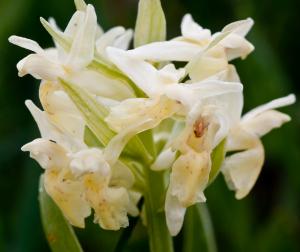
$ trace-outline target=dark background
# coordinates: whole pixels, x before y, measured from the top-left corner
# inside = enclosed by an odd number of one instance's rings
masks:
[[[49,250],[42,231],[37,201],[38,179],[42,171],[34,161],[28,158],[28,154],[20,152],[20,147],[40,135],[34,122],[24,105],[24,99],[32,99],[37,102],[38,82],[28,76],[21,79],[17,77],[16,63],[29,52],[8,44],[7,37],[14,34],[37,40],[44,48],[52,45],[51,39],[39,23],[40,15],[46,18],[53,16],[61,27],[65,26],[75,9],[72,0],[53,0],[49,1],[33,0],[0,0],[0,251],[21,251],[36,252]],[[300,251],[300,114],[299,103],[290,107],[281,110],[293,116],[293,121],[279,130],[275,130],[263,139],[266,151],[266,161],[261,175],[251,194],[246,198],[240,201],[235,200],[232,192],[228,191],[221,175],[207,191],[208,202],[216,232],[219,251]],[[232,21],[252,17],[256,22],[248,38],[256,47],[256,51],[244,61],[239,60],[235,61],[244,86],[245,100],[244,111],[275,98],[292,93],[299,94],[299,69],[300,55],[299,30],[300,21],[299,14],[300,0],[184,0],[162,1],[168,22],[168,37],[179,35],[179,26],[183,15],[188,12],[203,26],[215,32]],[[138,0],[98,0],[90,2],[96,6],[99,21],[105,29],[118,25],[134,27]],[[117,234],[100,232],[96,225],[90,225],[86,231],[79,231],[80,238],[86,251],[109,251],[106,247]],[[141,227],[140,237],[134,238],[141,241],[134,249],[144,251],[145,236]]]

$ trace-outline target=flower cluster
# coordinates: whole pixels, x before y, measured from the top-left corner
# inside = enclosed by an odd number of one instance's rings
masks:
[[[128,226],[128,214],[135,216],[140,213],[136,203],[157,185],[147,183],[147,172],[156,172],[164,177],[164,206],[168,228],[173,236],[181,230],[186,209],[194,204],[206,201],[204,191],[220,171],[224,176],[229,188],[234,190],[237,200],[245,197],[254,185],[263,165],[264,151],[260,138],[271,130],[290,120],[289,116],[274,109],[294,103],[295,97],[291,95],[272,101],[253,110],[242,116],[243,100],[243,87],[235,67],[228,62],[237,58],[244,58],[255,49],[245,37],[254,23],[250,18],[229,24],[219,32],[213,34],[196,23],[189,13],[183,17],[180,36],[164,42],[159,38],[144,44],[137,31],[142,29],[137,25],[135,37],[136,48],[129,50],[133,34],[133,30],[116,27],[104,32],[98,24],[94,7],[79,0],[75,0],[77,10],[64,31],[60,30],[52,19],[48,22],[41,19],[43,25],[54,40],[55,48],[43,49],[34,41],[16,36],[10,37],[9,42],[34,52],[19,62],[17,66],[20,77],[29,74],[41,81],[39,95],[43,110],[38,109],[30,100],[25,102],[38,125],[42,137],[23,146],[21,150],[26,151],[45,169],[44,178],[45,189],[72,225],[84,228],[85,218],[94,210],[95,220],[102,228],[113,230]]]

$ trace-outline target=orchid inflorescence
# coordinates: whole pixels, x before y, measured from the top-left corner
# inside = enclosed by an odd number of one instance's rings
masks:
[[[21,150],[30,152],[30,156],[37,161],[44,170],[44,185],[47,192],[61,210],[64,216],[72,225],[83,228],[87,217],[94,211],[94,221],[104,229],[115,230],[129,226],[128,215],[141,216],[146,226],[151,225],[147,203],[152,191],[161,188],[153,211],[164,209],[166,222],[170,234],[174,236],[181,230],[186,209],[195,204],[207,201],[204,192],[220,172],[224,175],[228,187],[234,191],[237,199],[245,197],[255,184],[264,162],[264,150],[260,137],[290,120],[289,116],[274,109],[295,103],[295,95],[289,95],[258,107],[242,116],[243,100],[243,87],[235,67],[228,62],[237,58],[246,58],[255,48],[245,37],[253,25],[253,20],[249,18],[229,24],[219,32],[213,34],[196,23],[190,14],[184,16],[181,26],[181,36],[165,41],[166,32],[164,15],[159,1],[140,0],[138,17],[135,31],[118,26],[105,32],[97,23],[94,7],[79,0],[75,0],[77,10],[72,17],[65,30],[60,30],[53,19],[48,21],[41,19],[42,24],[54,40],[55,48],[43,49],[35,41],[15,36],[9,37],[9,42],[34,52],[17,63],[19,76],[30,74],[40,81],[39,96],[43,111],[28,100],[26,104],[40,129],[41,137],[23,146]],[[137,205],[141,198],[145,199],[144,206],[138,209]],[[134,36],[134,49],[128,49]],[[148,179],[156,175],[159,179]]]

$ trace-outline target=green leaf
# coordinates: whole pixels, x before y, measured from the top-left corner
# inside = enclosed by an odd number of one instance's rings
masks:
[[[105,121],[105,119],[109,113],[107,109],[98,102],[89,94],[85,90],[62,79],[59,80],[62,86],[83,116],[89,128],[101,143],[104,146],[108,145],[109,141],[117,134],[110,129]],[[148,163],[153,159],[145,147],[140,139],[136,136],[134,136],[125,147],[124,152],[128,155],[137,158],[141,158]]]
[[[209,177],[209,184],[212,183],[217,176],[218,175],[226,154],[225,149],[226,139],[224,139],[213,151],[213,152],[211,155],[212,165]]]
[[[197,251],[206,252],[216,252],[217,250],[216,245],[213,228],[209,212],[206,204],[202,203],[203,204],[199,204],[189,207],[187,211],[185,218],[184,228],[183,230],[184,234],[183,243],[183,251],[186,252],[199,252]]]
[[[50,247],[53,252],[60,252],[64,251],[73,252],[81,252],[83,251],[73,229],[54,202],[49,196],[46,192],[43,184],[43,175],[40,179],[39,196],[40,208],[42,221],[45,233]]]
[[[166,38],[166,21],[164,13],[161,4],[160,0],[140,0],[139,2],[137,19],[135,28],[134,43],[134,47],[138,47],[142,45],[157,41],[164,41]]]

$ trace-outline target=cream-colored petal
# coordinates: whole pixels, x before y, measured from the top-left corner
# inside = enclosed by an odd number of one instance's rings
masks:
[[[37,42],[30,39],[24,38],[25,37],[14,36],[10,36],[8,40],[9,40],[9,42],[13,44],[23,48],[34,52],[38,54],[43,54],[43,50]]]
[[[168,86],[165,89],[166,94],[170,99],[178,101],[190,109],[196,104],[203,99],[213,98],[210,100],[217,100],[212,97],[230,94],[231,93],[241,93],[243,88],[242,83],[225,82],[217,80],[208,79],[203,81],[191,84],[186,84],[184,85],[180,84],[176,84]]]
[[[181,25],[181,31],[184,38],[197,42],[201,43],[202,41],[206,41],[210,39],[211,38],[211,34],[210,30],[206,29],[204,29],[199,25],[195,22],[190,14],[186,14],[183,18]]]
[[[56,62],[51,60],[44,55],[36,54],[31,54],[19,61],[17,65],[17,68],[19,72],[19,76],[22,77],[28,74],[32,75],[33,77],[37,79],[50,80],[56,80],[58,76],[63,76],[64,72],[64,70],[61,66],[61,65]]]
[[[125,33],[125,28],[120,26],[116,27],[115,27],[109,30],[100,37],[96,42],[96,48],[97,52],[101,55],[106,53],[105,52],[106,47],[111,46],[113,46],[116,39]]]
[[[91,174],[85,176],[84,180],[86,193],[86,197],[92,207],[95,211],[94,221],[98,223],[103,229],[114,230],[118,230],[122,227],[127,227],[129,223],[127,215],[128,210],[129,206],[129,197],[127,191],[123,188],[112,187],[108,187],[108,181],[107,181],[97,174]]]
[[[84,136],[84,131],[85,123],[80,113],[74,104],[65,92],[61,88],[57,83],[49,82],[43,82],[40,86],[39,93],[41,102],[44,109],[47,113],[48,119],[59,128],[62,132],[66,132],[74,138],[82,140]]]
[[[215,47],[210,50],[202,55],[199,55],[198,58],[193,60],[194,61],[192,65],[188,70],[189,70],[189,75],[191,79],[193,82],[200,81],[215,75],[216,74],[227,69],[228,67],[228,63],[225,51],[222,47]]]
[[[68,80],[73,83],[83,88],[92,94],[98,96],[106,97],[107,98],[117,100],[122,100],[135,97],[134,91],[128,86],[116,79],[108,78],[101,74],[95,71],[91,70],[83,70],[72,73],[69,77],[68,75]]]
[[[134,191],[128,191],[129,199],[130,203],[129,204],[128,212],[130,215],[135,217],[139,215],[140,213],[140,212],[137,206],[139,201],[141,200],[142,194],[138,192]]]
[[[239,152],[228,157],[227,156],[225,160],[222,167],[222,172],[229,187],[231,189],[235,191],[235,195],[238,200],[246,196],[250,191],[254,185],[260,173],[264,160],[264,152],[263,147],[260,141],[257,137],[253,135],[252,138],[252,143],[253,147],[241,152]]]
[[[251,18],[247,18],[247,19],[234,22],[230,24],[229,24],[222,29],[222,32],[232,32],[238,35],[243,37],[247,35],[247,34],[253,26],[254,22]]]
[[[43,169],[50,169],[63,167],[67,167],[69,163],[69,159],[66,157],[67,153],[65,149],[61,146],[58,144],[46,139],[39,138],[25,145],[20,149],[23,151],[30,152],[30,157],[36,160]]]
[[[172,236],[176,236],[180,231],[183,225],[186,208],[182,206],[178,200],[178,198],[174,196],[170,193],[170,189],[169,189],[166,194],[165,208],[166,220],[169,231]]]
[[[229,64],[225,70],[221,71],[214,75],[209,77],[209,78],[223,81],[232,82],[237,82],[241,83],[241,81],[236,69],[234,65],[230,64]]]
[[[171,83],[169,84],[178,83],[183,77],[184,79],[185,74],[185,70],[184,68],[176,69],[174,65],[175,64],[167,64],[167,65],[163,67],[163,68],[159,70],[159,74],[166,84]]]
[[[97,23],[97,19],[95,11],[93,5],[88,5],[86,9],[85,15],[84,19],[81,24],[80,24],[75,36],[70,50],[69,55],[66,61],[66,65],[74,70],[80,69],[88,65],[92,60],[94,56],[94,52],[96,33]]]
[[[206,152],[198,153],[192,150],[182,155],[174,162],[171,175],[169,189],[172,196],[177,196],[178,200],[183,206],[187,207],[196,203],[199,198],[197,196],[198,192],[203,192],[208,182],[209,175],[211,164],[210,158],[210,154]]]
[[[47,192],[59,207],[66,218],[72,225],[82,228],[86,227],[84,221],[91,213],[91,209],[85,197],[85,189],[82,181],[77,180],[73,180],[68,173],[63,170],[52,169],[50,170],[46,170],[44,177],[44,182],[45,188]]]
[[[236,34],[230,34],[224,38],[219,44],[225,48],[228,60],[229,61],[234,60],[232,59],[240,58],[244,59],[254,50],[254,46],[244,38]]]
[[[68,155],[71,161],[70,164],[70,169],[76,177],[77,176],[82,176],[83,174],[92,173],[98,173],[105,177],[110,177],[111,171],[110,167],[104,159],[103,154],[101,150],[96,148],[88,148],[90,149],[85,149],[78,152],[74,153]]]
[[[132,39],[133,37],[133,30],[131,29],[127,29],[125,33],[121,35],[114,41],[113,46],[114,47],[125,50],[128,50],[129,47]]]
[[[283,113],[273,110],[269,110],[259,114],[255,117],[251,119],[241,123],[241,127],[242,127],[247,130],[247,131],[252,132],[260,137],[266,134],[272,130],[272,129],[281,127],[284,123],[288,122],[292,119],[287,115]]]
[[[69,37],[70,40],[72,41],[74,38],[79,28],[81,23],[84,22],[84,18],[85,14],[84,11],[76,11],[71,18],[65,30],[64,29],[64,34]]]
[[[159,80],[158,71],[150,64],[142,60],[134,58],[124,51],[116,48],[109,47],[107,50],[107,54],[110,60],[124,73],[141,89],[150,97],[157,95],[161,92],[162,85]],[[147,78],[144,77],[147,76]]]
[[[170,100],[165,97],[161,98],[156,100],[146,99],[137,99],[127,100],[121,103],[120,104],[119,109],[113,108],[110,114],[106,119],[106,120],[111,127],[119,132],[116,136],[111,139],[104,152],[105,158],[112,166],[116,162],[125,146],[132,137],[142,132],[155,127],[163,120],[170,117],[177,112],[180,108],[180,104],[171,100]],[[141,103],[146,105],[149,107],[142,106],[141,107]],[[124,105],[122,110],[120,106]]]
[[[25,103],[27,107],[30,111],[36,122],[40,131],[42,138],[49,139],[47,140],[52,140],[57,143],[64,147],[66,150],[71,151],[78,151],[78,150],[86,147],[82,140],[82,139],[75,138],[71,135],[66,132],[61,131],[57,126],[50,122],[50,120],[46,113],[47,112],[42,111],[31,102],[33,101],[27,100]]]
[[[170,40],[172,41],[160,42],[154,42],[137,48],[133,50],[129,50],[128,53],[132,56],[139,59],[152,61],[156,62],[163,61],[181,61],[185,62],[191,60],[198,53],[205,49],[205,46],[201,46],[197,44],[182,40]]]
[[[296,98],[294,94],[290,94],[290,95],[280,98],[273,100],[252,110],[245,114],[242,119],[243,122],[247,121],[268,110],[270,110],[286,106],[293,104],[296,100]]]
[[[176,112],[179,108],[180,105],[173,101],[165,97],[161,97],[156,99],[141,98],[129,99],[125,100],[118,105],[111,108],[109,116],[105,120],[115,131],[119,132],[130,126],[133,126],[138,123],[144,119],[158,120],[159,122]]]
[[[151,165],[151,169],[155,171],[159,171],[164,170],[171,168],[172,165],[175,160],[176,156],[176,152],[174,151],[170,148],[167,149],[162,151],[156,159],[154,163]]]

